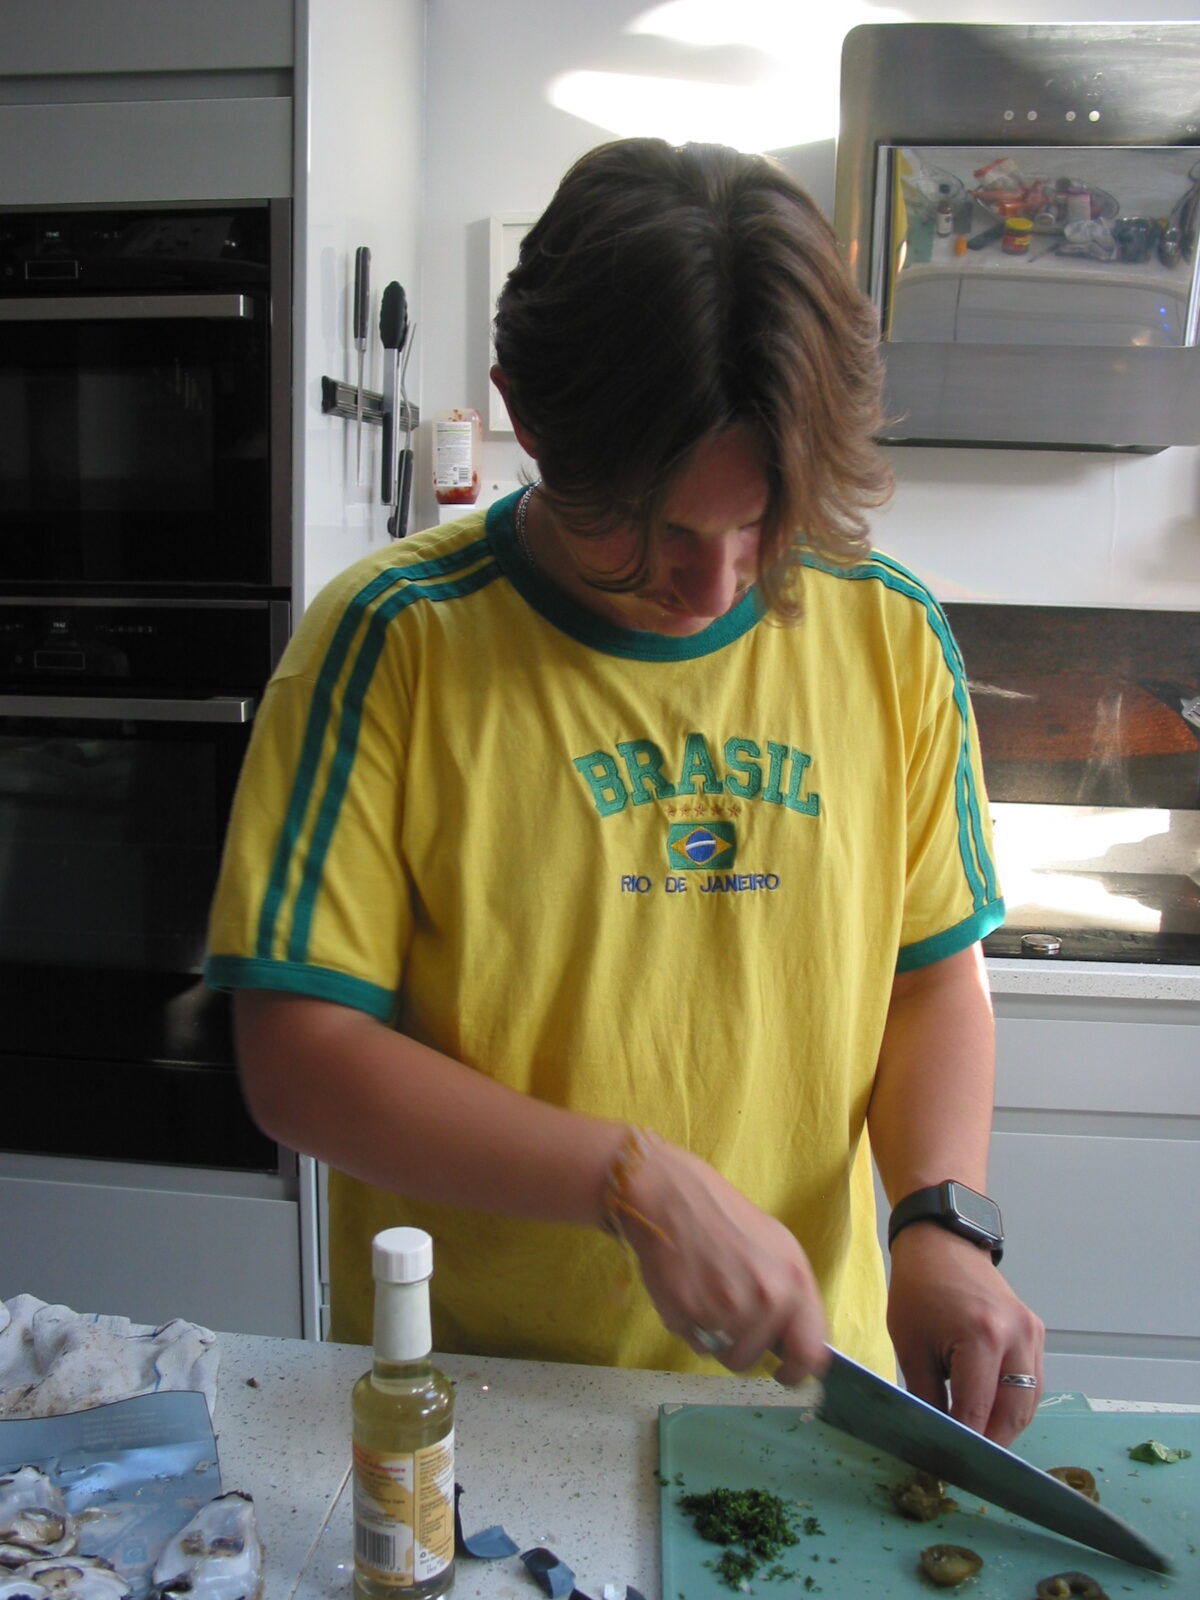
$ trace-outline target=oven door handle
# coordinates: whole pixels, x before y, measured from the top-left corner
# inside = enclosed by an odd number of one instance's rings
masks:
[[[236,293],[215,294],[46,297],[24,299],[0,298],[0,322],[43,322],[185,320],[251,320],[254,314],[254,303],[248,296]]]
[[[250,696],[216,696],[204,699],[180,699],[54,695],[0,695],[0,716],[104,720],[140,720],[164,722],[246,724],[253,719],[257,702]]]

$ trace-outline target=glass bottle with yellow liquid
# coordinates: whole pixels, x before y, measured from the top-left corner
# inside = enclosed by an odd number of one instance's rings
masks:
[[[454,1576],[454,1474],[453,1389],[448,1379],[433,1366],[428,1284],[433,1264],[432,1240],[422,1229],[399,1227],[377,1233],[371,1246],[375,1284],[373,1366],[357,1381],[352,1395],[355,1600],[428,1600],[449,1590]]]

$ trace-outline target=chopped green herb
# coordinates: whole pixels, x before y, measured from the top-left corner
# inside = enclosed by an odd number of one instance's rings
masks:
[[[758,1489],[716,1489],[706,1493],[684,1495],[679,1501],[681,1509],[690,1516],[699,1535],[709,1541],[726,1547],[720,1559],[708,1564],[726,1586],[739,1590],[765,1564],[775,1561],[784,1549],[798,1542],[792,1509],[777,1496]]]
[[[717,1561],[704,1563],[712,1569],[726,1586],[737,1591],[757,1573],[759,1562],[747,1552],[730,1547],[725,1549]]]
[[[1171,1464],[1190,1457],[1192,1452],[1185,1448],[1174,1449],[1156,1440],[1151,1439],[1129,1449],[1129,1456],[1135,1460],[1155,1464]]]

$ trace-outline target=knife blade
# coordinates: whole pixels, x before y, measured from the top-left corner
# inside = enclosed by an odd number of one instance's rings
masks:
[[[361,482],[362,466],[363,389],[365,353],[367,346],[370,298],[369,282],[371,253],[369,247],[361,246],[356,249],[355,263],[353,314],[353,339],[357,352],[356,437],[356,481]]]
[[[822,1378],[823,1396],[816,1409],[817,1416],[830,1425],[944,1481],[1056,1533],[1130,1563],[1163,1573],[1172,1571],[1168,1559],[1124,1521],[1054,1477],[837,1352],[831,1351],[831,1363]]]

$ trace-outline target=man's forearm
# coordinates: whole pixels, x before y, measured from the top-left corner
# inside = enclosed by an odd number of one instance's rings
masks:
[[[235,997],[237,1040],[243,1090],[254,1117],[274,1138],[378,1187],[437,1202],[547,1221],[593,1224],[601,1218],[605,1178],[625,1131],[621,1124],[568,1111],[526,1096],[362,1014],[325,1001],[258,991]]]
[[[951,1177],[985,1190],[994,1093],[994,1022],[979,945],[943,961],[896,978],[867,1119],[872,1149],[889,1202],[893,1205],[907,1194]]]

